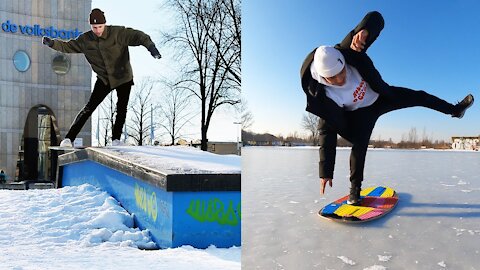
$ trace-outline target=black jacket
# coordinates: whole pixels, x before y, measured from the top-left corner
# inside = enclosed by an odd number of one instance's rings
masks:
[[[337,105],[335,102],[326,96],[324,85],[312,78],[310,70],[310,66],[314,59],[315,48],[306,58],[303,63],[300,72],[302,88],[306,95],[307,99],[306,111],[307,111],[321,118],[320,139],[320,159],[319,168],[321,178],[333,178],[336,150],[337,134],[353,143],[355,139],[344,118],[345,110]],[[378,12],[374,11],[368,13],[358,25],[351,31],[347,35],[342,42],[334,46],[344,55],[346,63],[356,68],[361,75],[374,91],[387,98],[389,97],[389,85],[383,81],[381,76],[374,66],[366,51],[378,37],[384,26],[384,21],[382,15]],[[349,48],[355,34],[363,29],[368,29],[368,35],[365,47],[362,52],[357,52]]]

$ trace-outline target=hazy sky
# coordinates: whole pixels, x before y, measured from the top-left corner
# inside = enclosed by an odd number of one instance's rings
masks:
[[[130,47],[130,58],[132,67],[134,74],[134,81],[139,82],[142,78],[150,76],[157,78],[166,77],[174,77],[179,68],[174,60],[172,60],[173,51],[160,42],[161,32],[167,31],[172,28],[172,16],[168,9],[161,4],[165,1],[157,0],[119,1],[110,0],[92,0],[92,8],[101,8],[105,13],[107,25],[120,25],[137,29],[149,34],[162,55],[162,59],[158,60],[153,58],[150,54],[147,49],[142,46],[136,47]],[[210,141],[236,141],[239,134],[239,125],[233,123],[238,121],[237,116],[234,110],[226,106],[218,108],[215,113],[209,128],[208,137]],[[194,119],[191,126],[183,132],[186,139],[198,139],[201,137],[200,132],[200,119]],[[97,119],[95,114],[92,119],[95,128]],[[196,106],[198,114],[200,109],[196,102],[192,106]],[[161,93],[154,93],[157,98]],[[94,81],[96,77],[94,74]],[[95,133],[96,129],[92,131]]]
[[[451,135],[476,136],[480,134],[480,48],[479,21],[480,2],[474,0],[450,1],[357,1],[330,1],[308,0],[293,1],[281,0],[242,0],[242,69],[243,73],[242,92],[253,114],[255,122],[251,129],[256,132],[265,132],[287,135],[296,131],[302,132],[301,125],[302,116],[305,112],[306,99],[300,85],[299,69],[306,55],[318,45],[335,45],[370,11],[376,10],[382,13],[385,20],[385,27],[376,42],[367,51],[386,82],[392,85],[427,91],[452,103],[459,101],[470,92],[478,99],[461,121],[425,108],[412,108],[390,113],[381,117],[374,131],[373,138],[400,140],[414,126],[420,136],[424,130],[429,137],[449,140]]]

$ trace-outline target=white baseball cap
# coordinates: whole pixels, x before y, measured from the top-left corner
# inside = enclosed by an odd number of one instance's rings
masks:
[[[344,57],[340,51],[333,47],[327,46],[321,46],[316,49],[313,62],[315,70],[319,75],[325,78],[332,77],[340,73],[343,69],[345,65],[345,61]]]

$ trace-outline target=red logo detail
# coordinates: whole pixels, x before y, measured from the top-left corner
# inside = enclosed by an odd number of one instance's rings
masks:
[[[366,92],[366,86],[367,88],[366,82],[362,79],[361,83],[358,85],[353,93],[353,102],[355,103],[360,100],[363,100],[364,97]]]

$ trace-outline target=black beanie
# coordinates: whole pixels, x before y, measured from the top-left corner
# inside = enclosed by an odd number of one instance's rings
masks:
[[[90,24],[105,24],[106,22],[105,15],[104,17],[104,12],[97,8],[96,8],[92,10],[89,17]]]

